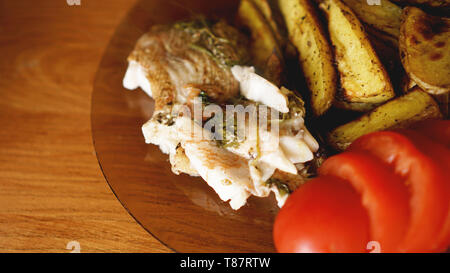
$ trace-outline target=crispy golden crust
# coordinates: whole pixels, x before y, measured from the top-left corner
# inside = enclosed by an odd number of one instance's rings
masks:
[[[337,77],[335,68],[333,64],[333,53],[322,25],[319,19],[315,8],[310,1],[304,0],[278,0],[280,10],[284,17],[290,39],[298,51],[301,65],[305,76],[306,82],[311,93],[311,106],[315,115],[319,116],[325,113],[331,106],[334,100],[337,86]]]
[[[402,24],[399,42],[399,46],[403,65],[410,78],[426,91],[432,94],[441,94],[449,92],[450,88],[450,19],[432,16],[415,7],[408,7],[404,9],[402,17]]]
[[[190,175],[193,176],[197,176],[199,175],[197,171],[192,167],[188,158],[185,153],[185,151],[180,145],[176,148],[176,152],[174,154],[170,154],[170,161],[172,168],[172,172],[173,172],[178,175],[181,173],[185,173]]]
[[[386,70],[377,55],[365,31],[363,26],[351,9],[338,0],[325,0],[320,6],[327,16],[328,20],[328,27],[331,41],[335,49],[335,57],[340,75],[340,86],[339,99],[350,104],[366,103],[369,105],[375,105],[380,104],[394,97],[395,95],[389,76]]]
[[[338,127],[328,134],[328,143],[334,148],[339,151],[343,151],[355,140],[361,136],[372,132],[396,128],[405,128],[416,122],[428,119],[437,118],[443,118],[438,105],[431,95],[416,87],[407,94],[378,107],[354,121]]]
[[[254,64],[258,67],[264,70],[269,59],[274,52],[278,56],[282,56],[281,48],[278,42],[278,40],[270,23],[265,17],[262,10],[260,10],[253,0],[242,0],[238,10],[238,22],[249,30],[251,34],[250,51]],[[268,13],[267,8],[264,4],[265,9],[265,13]],[[264,1],[259,1],[261,5]]]
[[[143,68],[150,83],[153,97],[156,103],[155,109],[160,110],[173,104],[177,94],[188,84],[200,86],[205,85],[212,85],[221,90],[221,99],[225,100],[237,96],[239,92],[239,84],[232,74],[228,66],[223,62],[238,61],[246,51],[245,47],[238,41],[240,38],[234,29],[222,22],[218,22],[211,27],[208,32],[190,26],[193,22],[189,22],[184,25],[155,26],[147,33],[142,36],[137,43],[134,50],[127,59],[139,63]],[[230,43],[224,42],[219,45],[209,37],[201,38],[206,33],[211,33],[220,39],[229,39]]]
[[[402,8],[394,4],[387,0],[381,0],[380,5],[368,5],[366,0],[342,0],[346,5],[350,7],[360,20],[369,25],[389,35],[395,39],[399,37],[401,23],[400,18],[402,12]]]

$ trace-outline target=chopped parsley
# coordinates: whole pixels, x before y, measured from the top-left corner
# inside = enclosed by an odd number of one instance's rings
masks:
[[[248,62],[248,55],[245,47],[240,44],[242,42],[238,32],[232,27],[221,21],[214,23],[203,18],[201,18],[193,21],[179,22],[175,24],[175,28],[180,29],[190,34],[192,38],[192,42],[188,45],[192,48],[207,54],[217,63],[222,66],[229,67],[239,64],[243,64]]]
[[[206,106],[211,104],[211,98],[207,95],[205,91],[201,91],[198,96],[201,100],[202,105]]]
[[[275,186],[277,187],[281,196],[286,195],[284,194],[289,194],[292,192],[286,183],[278,179],[274,178],[269,178],[265,183],[266,186],[270,188],[270,187]]]

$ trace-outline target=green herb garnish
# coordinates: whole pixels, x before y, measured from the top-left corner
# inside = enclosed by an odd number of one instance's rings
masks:
[[[274,178],[269,178],[265,183],[266,186],[269,187],[275,186],[277,187],[279,191],[281,196],[282,196],[286,194],[290,194],[292,192],[286,183],[278,179]]]
[[[210,56],[217,63],[222,66],[230,67],[239,64],[244,64],[248,62],[248,55],[245,48],[242,44],[241,38],[238,32],[232,27],[221,21],[214,23],[203,18],[192,21],[184,22],[179,22],[175,24],[175,28],[180,29],[190,34],[192,40],[189,46],[193,49],[203,52]]]
[[[280,118],[282,122],[296,117],[303,117],[305,116],[305,112],[304,101],[296,94],[293,92],[283,87],[279,90],[288,97],[288,104],[289,112],[287,113],[282,113]]]
[[[201,91],[198,96],[201,99],[202,105],[206,106],[211,104],[211,98],[207,95],[205,91]]]

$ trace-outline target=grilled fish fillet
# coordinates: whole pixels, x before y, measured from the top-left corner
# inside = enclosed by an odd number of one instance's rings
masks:
[[[191,24],[181,23],[171,26],[156,26],[139,39],[133,51],[128,58],[129,66],[123,82],[126,88],[133,89],[140,87],[156,100],[155,111],[160,110],[175,103],[185,103],[187,98],[183,91],[184,87],[188,84],[200,86],[209,86],[209,95],[223,102],[238,95],[239,91],[239,83],[232,75],[230,69],[226,67],[228,63],[237,63],[245,59],[246,53],[245,47],[241,45],[246,39],[234,29],[222,21],[212,25],[202,20]]]
[[[318,149],[318,143],[305,127],[303,101],[290,91],[276,86],[256,73],[253,67],[245,66],[247,62],[246,39],[235,29],[223,22],[212,23],[201,20],[179,23],[168,26],[156,26],[139,39],[135,48],[128,58],[129,64],[123,83],[127,89],[135,89],[139,87],[155,100],[155,108],[153,116],[142,128],[146,142],[159,146],[162,152],[169,154],[172,171],[177,174],[184,173],[194,176],[201,176],[216,192],[223,201],[228,201],[232,209],[238,209],[244,205],[250,196],[266,197],[273,191],[280,207],[283,205],[289,193],[305,180],[299,173],[306,163],[314,158],[314,154]],[[230,137],[228,129],[221,131],[223,136],[227,136],[227,141],[217,139],[217,127],[214,133],[205,129],[205,122],[212,120],[218,116],[211,115],[199,121],[185,114],[182,109],[192,109],[195,99],[200,99],[204,108],[214,104],[220,109],[224,109],[231,104],[235,106],[243,105],[245,110],[252,105],[256,110],[261,105],[268,106],[271,112],[268,129],[248,120],[236,124]],[[241,140],[236,136],[239,129],[251,133]],[[196,133],[200,133],[200,139]]]

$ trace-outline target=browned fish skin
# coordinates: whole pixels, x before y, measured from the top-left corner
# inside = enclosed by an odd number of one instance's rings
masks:
[[[234,78],[227,63],[229,60],[237,62],[242,58],[245,47],[241,46],[240,37],[232,27],[222,21],[211,26],[205,33],[220,42],[210,42],[214,39],[203,39],[203,29],[191,29],[179,24],[167,26],[155,26],[139,39],[134,50],[127,60],[138,62],[146,71],[147,77],[151,84],[152,94],[156,104],[155,110],[161,110],[168,107],[177,102],[177,95],[183,94],[182,89],[189,85],[202,89],[202,86],[208,87],[204,92],[210,92],[209,96],[220,101],[225,101],[239,94],[239,83]]]
[[[279,181],[287,186],[289,190],[289,192],[293,192],[294,191],[299,187],[306,182],[306,178],[300,175],[296,175],[284,172],[277,169],[274,173],[271,178]]]

